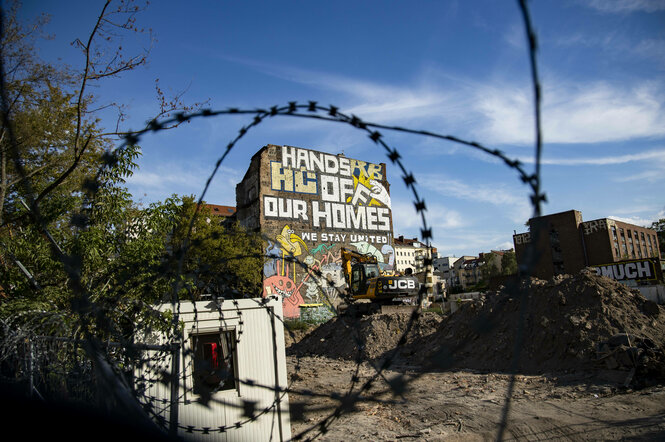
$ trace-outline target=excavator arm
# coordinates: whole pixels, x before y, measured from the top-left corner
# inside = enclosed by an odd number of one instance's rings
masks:
[[[351,287],[352,283],[351,278],[353,265],[357,263],[362,263],[377,264],[377,259],[373,255],[369,255],[362,254],[358,252],[347,249],[342,247],[341,252],[342,268],[346,282],[348,287]]]

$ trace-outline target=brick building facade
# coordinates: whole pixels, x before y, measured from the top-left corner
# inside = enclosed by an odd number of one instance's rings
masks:
[[[590,266],[600,266],[627,261],[652,261],[655,268],[660,271],[658,262],[661,258],[657,235],[654,230],[607,218],[583,222],[581,212],[574,210],[529,219],[530,232],[515,234],[513,238],[518,263],[523,264],[525,260],[525,252],[528,244],[535,243],[538,258],[532,275],[544,279],[549,279],[556,275],[567,273],[571,274]],[[540,232],[539,238],[534,238],[535,232]]]
[[[312,150],[288,146],[266,145],[255,154],[243,179],[236,187],[236,216],[240,224],[262,235],[267,259],[263,269],[264,295],[273,294],[282,297],[285,317],[297,317],[302,304],[336,304],[339,291],[345,284],[341,269],[340,248],[345,247],[364,253],[373,254],[383,268],[392,268],[394,264],[392,217],[390,197],[385,163],[377,164]],[[322,271],[323,277],[316,276],[314,270]]]

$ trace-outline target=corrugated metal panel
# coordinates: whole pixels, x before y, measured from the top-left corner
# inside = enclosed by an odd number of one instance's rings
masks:
[[[180,305],[180,319],[185,325],[185,349],[190,350],[192,334],[221,329],[234,331],[237,340],[236,353],[237,374],[240,381],[237,389],[214,393],[206,407],[198,402],[200,396],[193,394],[192,367],[192,356],[187,350],[181,358],[180,371],[181,385],[178,404],[179,426],[191,429],[191,433],[182,428],[179,433],[186,439],[212,441],[250,441],[287,440],[291,438],[288,402],[288,394],[279,392],[287,388],[287,379],[281,302],[274,300],[264,303],[262,299],[242,299],[233,301],[225,301],[219,306],[210,302],[184,303]],[[149,390],[149,394],[157,398],[156,411],[169,423],[170,387],[156,382]],[[256,417],[252,419],[245,414],[245,401],[255,402]],[[170,371],[170,356],[159,363],[162,370]],[[219,427],[225,427],[225,432],[219,432]],[[208,434],[203,433],[202,429],[208,429]],[[169,305],[162,309],[170,309]]]

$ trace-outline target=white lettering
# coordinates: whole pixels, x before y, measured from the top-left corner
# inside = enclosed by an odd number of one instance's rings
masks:
[[[352,205],[346,205],[347,219],[347,227],[355,229],[365,229],[365,214],[364,207],[358,207],[357,212]]]
[[[310,151],[310,164],[312,168],[312,169],[317,170],[320,172],[325,172],[324,154],[316,152]]]
[[[296,168],[295,164],[296,162],[296,153],[297,149],[292,147],[286,146],[282,146],[282,165],[286,167]]]
[[[293,218],[296,219],[301,219],[304,221],[308,221],[308,217],[306,212],[307,208],[305,201],[298,200],[294,200],[293,207]]]
[[[379,224],[378,225],[377,230],[384,231],[390,231],[390,214],[388,208],[377,208],[377,215]]]
[[[264,198],[264,210],[265,216],[272,217],[278,217],[277,202],[278,198],[274,197],[266,196]]]
[[[415,289],[415,281],[411,279],[407,280],[402,280],[394,279],[396,280],[392,280],[392,283],[387,285],[391,289]]]
[[[337,177],[326,175],[321,175],[321,197],[323,201],[340,202],[339,191],[339,181]]]
[[[359,182],[356,188],[351,203],[352,205],[356,206],[360,204],[367,204],[369,193],[370,195],[370,190]]]
[[[641,261],[636,263],[637,265],[638,278],[651,278],[652,276],[650,267],[648,261]]]
[[[325,159],[326,173],[333,174],[337,174],[339,170],[338,161],[337,162],[337,157],[332,155],[325,155]]]
[[[331,204],[332,210],[332,216],[333,222],[332,227],[338,229],[342,229],[346,228],[345,205],[333,203]]]
[[[306,170],[310,170],[310,163],[309,158],[308,151],[300,149],[298,149],[297,152],[297,163],[295,167],[296,168],[301,168],[303,167],[303,165]]]
[[[625,265],[625,274],[628,279],[633,279],[637,276],[637,272],[636,268],[635,263],[629,263]]]
[[[323,218],[325,221],[325,227],[330,226],[331,222],[331,217],[330,204],[325,202],[323,210],[319,209],[319,201],[312,201],[312,222],[315,227],[321,227],[321,219]]]
[[[281,218],[292,218],[292,200],[290,199],[286,199],[278,198],[278,216]]]
[[[366,208],[367,214],[367,229],[370,230],[377,230],[377,217],[376,213],[377,209],[376,207],[368,207]]]
[[[353,180],[348,178],[339,178],[340,188],[340,198],[339,202],[347,203],[351,200],[346,196],[352,196],[354,192],[353,184]]]
[[[349,176],[351,175],[350,166],[350,162],[348,158],[342,157],[340,158],[339,159],[339,174],[345,176]]]
[[[622,265],[613,265],[614,277],[616,280],[620,280],[624,278],[624,269]]]

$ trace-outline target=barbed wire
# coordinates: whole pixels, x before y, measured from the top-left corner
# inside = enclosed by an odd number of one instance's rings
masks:
[[[389,160],[399,170],[401,179],[414,198],[413,206],[421,222],[421,238],[430,253],[425,262],[426,267],[432,267],[432,228],[427,221],[427,207],[417,188],[416,177],[405,166],[398,148],[389,145],[383,132],[396,132],[460,144],[496,158],[516,172],[518,177],[531,190],[530,198],[535,217],[540,214],[540,204],[546,199],[541,190],[541,162],[540,89],[536,59],[537,45],[526,1],[518,0],[528,39],[533,87],[536,141],[535,152],[535,172],[529,173],[518,159],[511,158],[504,152],[474,141],[426,130],[389,125],[366,121],[355,115],[348,115],[333,105],[321,105],[314,101],[303,103],[293,101],[283,105],[252,109],[230,108],[220,110],[204,109],[192,112],[179,112],[169,118],[150,121],[144,129],[124,134],[120,146],[106,153],[96,175],[85,183],[83,204],[71,224],[80,229],[85,228],[90,219],[85,213],[94,203],[105,170],[115,165],[124,149],[137,145],[142,137],[194,119],[246,115],[252,120],[240,128],[216,162],[197,200],[197,208],[201,207],[212,182],[228,155],[249,132],[263,123],[277,117],[317,120],[347,125],[364,132],[375,145],[382,149]],[[177,423],[177,428],[185,432],[206,434],[229,431],[255,421],[260,415],[271,412],[289,392],[303,396],[324,397],[337,403],[326,417],[297,434],[292,438],[312,440],[325,433],[343,414],[352,410],[358,402],[371,401],[384,403],[375,395],[369,394],[370,387],[382,379],[395,396],[401,395],[408,381],[402,377],[389,381],[385,376],[421,315],[421,302],[427,294],[424,284],[418,294],[418,301],[397,344],[378,365],[371,363],[375,374],[362,383],[359,375],[361,364],[370,358],[363,350],[365,346],[356,322],[339,314],[336,318],[356,331],[353,336],[357,348],[354,373],[345,392],[326,395],[304,390],[293,390],[281,387],[275,378],[275,385],[261,385],[250,379],[234,378],[236,383],[274,391],[277,396],[273,403],[257,412],[254,402],[244,401],[239,405],[211,400],[229,407],[242,407],[247,419],[228,425],[199,427]],[[171,407],[186,403],[186,394],[192,392],[185,382],[180,383],[192,369],[192,348],[182,351],[183,365],[177,372],[166,368],[173,356],[169,349],[184,346],[181,322],[183,302],[191,302],[194,307],[194,324],[198,317],[194,294],[188,299],[181,298],[183,268],[187,254],[194,245],[190,244],[195,223],[200,211],[196,209],[191,218],[178,259],[170,300],[173,309],[170,328],[164,350],[148,357],[140,357],[133,362],[144,368],[139,383],[161,383],[176,388],[177,396],[167,401],[147,394],[143,385],[133,393],[134,398],[162,429],[173,430],[163,416],[174,411]],[[63,265],[71,280],[70,288],[76,300],[74,310],[80,323],[84,346],[90,360],[106,369],[102,374],[104,381],[113,387],[119,401],[128,404],[129,398],[114,369],[113,360],[102,350],[103,344],[89,329],[91,325],[86,315],[96,308],[98,314],[126,314],[121,309],[97,304],[82,282],[78,257],[66,254],[50,233],[33,192],[29,179],[24,179],[22,185],[30,219],[43,233],[55,256]],[[14,164],[20,176],[27,178],[10,118],[3,80],[2,95],[3,124],[8,128],[9,144]],[[498,439],[502,439],[507,424],[514,385],[514,374],[506,395]],[[520,301],[520,315],[516,330],[514,359],[518,361],[526,306]],[[440,349],[438,356],[433,357],[429,368],[448,368],[450,360],[444,356],[454,354],[455,349]],[[528,276],[536,261],[535,250],[528,250],[525,262],[520,270]],[[141,345],[125,340],[120,344],[129,351],[140,351]],[[292,254],[287,259],[307,270],[307,265]],[[109,336],[121,337],[114,324],[109,324]],[[226,315],[217,303],[218,320],[224,322]],[[319,269],[309,269],[318,279],[324,275]],[[241,340],[243,321],[239,320],[237,338]],[[329,306],[333,304],[327,291],[321,290]],[[221,293],[221,299],[228,295],[232,304],[237,294]],[[515,286],[510,288],[521,298],[524,291]],[[292,375],[297,375],[300,366],[299,355]],[[292,414],[303,413],[302,407],[293,406]],[[241,307],[235,302],[236,314],[242,318]],[[164,406],[159,409],[153,405],[161,401]],[[344,294],[334,287],[339,297]],[[146,377],[152,371],[154,378]],[[153,329],[149,324],[146,333]],[[269,258],[262,253],[258,257]]]

